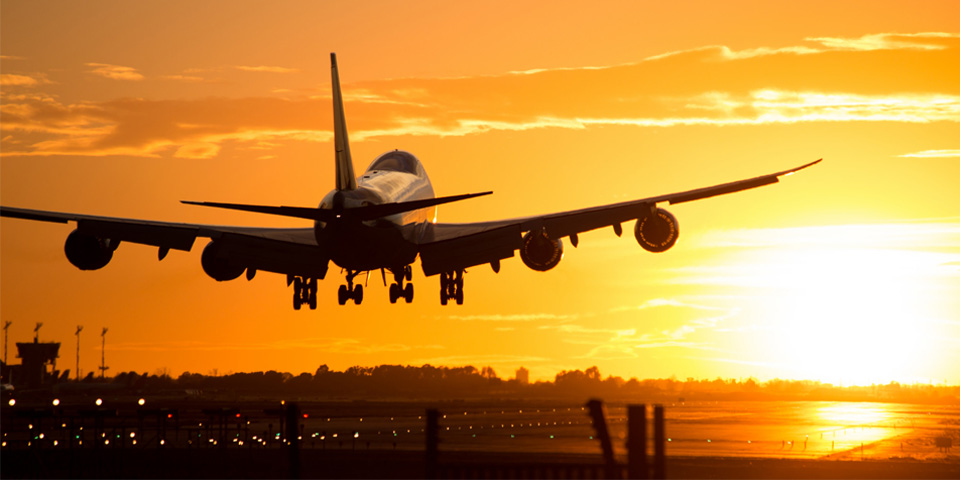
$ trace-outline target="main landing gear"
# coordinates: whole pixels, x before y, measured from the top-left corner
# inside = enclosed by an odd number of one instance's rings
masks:
[[[462,305],[464,300],[463,291],[463,276],[464,270],[455,270],[457,271],[445,272],[440,275],[440,297],[441,305],[447,305],[448,299],[454,299],[458,305]]]
[[[413,285],[409,282],[404,287],[404,281],[408,282],[412,280],[412,269],[409,264],[401,269],[395,270],[397,271],[392,270],[395,279],[395,283],[391,284],[389,288],[390,303],[395,304],[399,298],[403,298],[409,305],[413,300]]]
[[[363,286],[359,284],[354,286],[353,283],[354,278],[361,272],[358,271],[348,270],[346,275],[347,283],[346,285],[341,285],[338,292],[338,303],[341,305],[345,305],[347,301],[352,299],[356,305],[361,305],[363,298]]]
[[[293,306],[295,310],[300,310],[301,306],[305,304],[309,305],[310,309],[313,310],[317,308],[317,279],[313,278],[298,276],[292,277],[292,283],[294,287],[293,298]],[[288,285],[291,283],[288,276]]]

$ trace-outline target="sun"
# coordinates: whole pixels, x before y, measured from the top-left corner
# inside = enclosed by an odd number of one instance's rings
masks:
[[[903,239],[892,232],[870,228],[832,227],[813,227],[809,229],[789,229],[778,233],[784,236],[779,244],[774,239],[763,248],[742,250],[738,255],[736,283],[750,287],[758,316],[759,334],[750,339],[754,351],[763,356],[765,362],[779,366],[778,376],[848,385],[863,385],[898,382],[933,381],[938,354],[929,347],[942,332],[942,319],[950,316],[938,310],[944,303],[940,297],[947,294],[940,281],[945,260],[936,253],[894,244],[893,239]]]

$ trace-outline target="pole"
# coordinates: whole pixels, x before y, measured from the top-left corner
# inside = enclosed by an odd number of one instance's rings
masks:
[[[100,369],[101,373],[101,379],[104,379],[105,371],[109,368],[105,364],[105,336],[109,328],[104,327],[101,334],[102,338],[102,357]]]
[[[77,337],[76,365],[76,378],[78,382],[81,378],[80,365],[80,333],[83,329],[83,326],[78,325],[75,334]]]
[[[438,471],[437,467],[438,455],[439,431],[439,412],[435,409],[426,409],[426,430],[425,434],[426,442],[425,465],[425,479],[434,479],[438,478]]]
[[[665,445],[665,425],[664,408],[661,404],[654,407],[654,465],[653,478],[666,478],[665,467],[666,462]]]
[[[611,440],[605,419],[602,401],[598,399],[592,399],[586,403],[592,420],[593,426],[600,441],[606,470],[605,474],[607,478],[619,477],[616,471],[616,463]]]
[[[646,404],[628,405],[628,477],[632,479],[647,479],[649,474],[647,464],[646,427]]]
[[[3,361],[5,365],[9,365],[7,356],[9,335],[8,330],[12,323],[12,321],[5,321],[3,328],[5,341],[4,346],[4,357]]]

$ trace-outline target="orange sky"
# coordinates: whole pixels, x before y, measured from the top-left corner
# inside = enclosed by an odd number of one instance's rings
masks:
[[[513,258],[498,273],[476,266],[466,275],[466,305],[440,307],[437,276],[426,279],[415,265],[413,305],[391,305],[378,273],[371,275],[364,305],[339,307],[334,299],[342,277],[334,266],[320,287],[318,311],[292,311],[284,277],[262,273],[252,281],[214,282],[199,267],[200,247],[157,262],[154,248],[124,243],[104,270],[82,273],[67,262],[61,248],[71,227],[9,219],[0,222],[0,313],[14,341],[31,340],[34,322],[44,321],[40,339],[62,341],[60,368],[74,368],[76,325],[82,325],[82,371],[98,366],[101,328],[108,327],[107,360],[112,372],[305,371],[387,363],[491,366],[504,378],[526,365],[534,378],[550,378],[560,370],[599,366],[602,373],[631,377],[782,377],[849,383],[930,381],[960,384],[960,7],[954,2],[607,2],[585,10],[580,2],[104,2],[60,3],[5,1],[1,6],[0,197],[2,205],[150,219],[241,225],[301,226],[297,220],[184,206],[179,199],[314,206],[334,183],[328,53],[338,52],[353,154],[358,171],[383,151],[401,147],[421,158],[440,196],[493,189],[495,195],[440,208],[440,221],[488,220],[585,207],[709,185],[790,168],[823,157],[822,164],[763,189],[670,207],[681,223],[680,242],[666,254],[646,254],[628,234],[618,239],[609,228],[585,234],[554,271],[539,274]]]

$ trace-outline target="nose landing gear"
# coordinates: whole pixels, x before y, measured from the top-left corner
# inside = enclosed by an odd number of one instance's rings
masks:
[[[359,284],[353,286],[353,280],[360,272],[358,271],[348,270],[346,275],[347,283],[346,285],[341,285],[338,292],[338,303],[341,305],[345,305],[347,301],[352,299],[356,305],[361,305],[363,298],[363,286]]]

